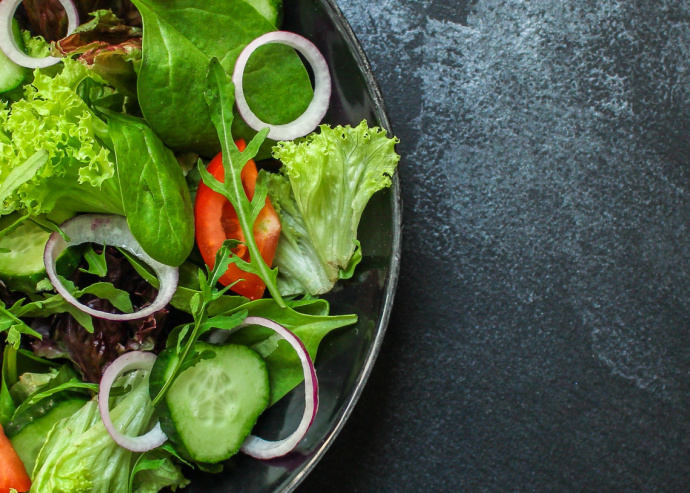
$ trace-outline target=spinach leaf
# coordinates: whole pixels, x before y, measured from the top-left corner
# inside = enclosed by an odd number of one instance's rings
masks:
[[[142,120],[130,116],[108,113],[109,126],[116,157],[117,169],[126,217],[133,235],[149,255],[156,260],[167,265],[178,266],[183,263],[191,251],[194,243],[194,220],[191,199],[183,174],[174,155]]]
[[[142,112],[152,127],[166,144],[176,150],[194,151],[205,156],[213,156],[221,149],[203,96],[208,65],[212,58],[218,58],[226,73],[232,73],[235,62],[242,49],[254,39],[276,28],[245,1],[208,0],[202,3],[195,0],[132,0],[141,13],[144,25],[143,59],[138,79],[138,96]],[[296,53],[290,48],[280,45],[268,45],[255,52],[244,74],[244,85],[247,99],[256,115],[264,121],[276,124],[287,123],[295,119],[304,112],[312,98],[312,90],[307,71]],[[239,118],[235,124],[236,135],[249,140],[253,133]]]

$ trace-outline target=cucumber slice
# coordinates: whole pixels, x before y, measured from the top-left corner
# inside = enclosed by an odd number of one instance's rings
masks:
[[[269,403],[270,389],[266,364],[258,354],[246,346],[235,345],[219,346],[199,342],[195,349],[201,353],[211,350],[217,354],[214,358],[203,360],[179,375],[166,396],[166,404],[177,435],[192,460],[205,463],[217,463],[236,454],[254,426],[259,416]]]
[[[0,278],[10,290],[31,293],[39,291],[38,285],[42,280],[47,279],[43,258],[44,249],[50,234],[33,222],[26,220],[10,233],[0,238]],[[69,275],[77,266],[81,256],[79,248],[65,250],[57,261],[57,270],[62,275]],[[5,216],[1,222],[12,223],[13,216]]]
[[[56,423],[67,417],[75,413],[86,404],[87,399],[77,398],[64,400],[53,407],[50,412],[26,426],[22,428],[20,432],[13,436],[10,440],[14,448],[30,474],[34,467],[37,458],[47,438],[48,434]]]
[[[13,62],[0,50],[0,93],[7,92],[16,88],[22,84],[30,72],[30,70]],[[22,51],[24,49],[24,45],[18,24],[15,19],[13,22],[13,33],[19,47]]]

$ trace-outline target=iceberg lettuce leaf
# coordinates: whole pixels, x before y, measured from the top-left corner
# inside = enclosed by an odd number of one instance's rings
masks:
[[[31,492],[74,493],[97,493],[126,492],[129,488],[132,466],[132,452],[122,448],[113,441],[100,419],[97,402],[92,399],[77,413],[55,425],[38,457],[32,476],[33,482]],[[145,431],[149,425],[154,412],[148,393],[148,376],[139,370],[124,377],[117,383],[131,389],[125,396],[116,398],[111,411],[111,416],[116,427],[127,435],[136,436]],[[166,486],[174,487],[184,485],[186,481],[177,467],[167,457],[160,474],[142,476],[138,491],[156,492]]]

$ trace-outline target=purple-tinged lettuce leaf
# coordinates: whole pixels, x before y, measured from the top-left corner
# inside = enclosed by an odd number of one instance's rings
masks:
[[[141,28],[127,25],[110,10],[99,10],[91,14],[92,18],[89,22],[83,24],[71,35],[56,42],[53,51],[54,56],[77,56],[80,61],[118,90],[130,96],[135,96],[137,72],[142,53]]]
[[[65,36],[67,29],[67,20],[65,11],[58,0],[24,0],[23,5],[23,10],[28,26],[34,35],[39,35],[50,41],[56,41]],[[142,26],[141,17],[138,11],[129,0],[76,0],[75,3],[81,19],[87,19],[89,13],[103,9],[111,9],[119,18],[124,19],[128,25],[138,27]]]
[[[135,350],[149,351],[163,348],[165,344],[165,335],[163,328],[168,310],[162,310],[146,318],[127,322],[116,322],[98,318],[92,318],[93,333],[86,329],[69,313],[60,313],[41,319],[34,325],[43,336],[43,340],[32,341],[32,347],[36,355],[49,359],[69,358],[88,382],[99,382],[104,368],[124,352]],[[138,276],[129,262],[119,255],[115,256],[109,247],[106,251],[108,274],[103,280],[130,294],[134,310],[139,310],[156,296],[156,290]],[[107,300],[93,298],[83,302],[92,308],[103,311],[117,312]],[[80,284],[93,281],[94,276],[78,270],[71,278],[72,283]]]

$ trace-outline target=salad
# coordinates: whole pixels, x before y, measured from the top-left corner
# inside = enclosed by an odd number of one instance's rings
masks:
[[[372,194],[389,186],[399,159],[394,138],[367,123],[334,127],[324,124],[331,93],[330,69],[315,45],[297,34],[281,31],[281,0],[25,0],[0,0],[0,471],[0,492],[154,492],[185,487],[189,469],[215,474],[238,452],[265,461],[293,452],[307,432],[318,410],[319,390],[314,362],[322,339],[330,332],[356,324],[355,314],[332,314],[324,295],[351,278],[363,256],[356,229]],[[295,431],[275,442],[253,433],[261,414],[301,384],[305,390],[303,415]]]

